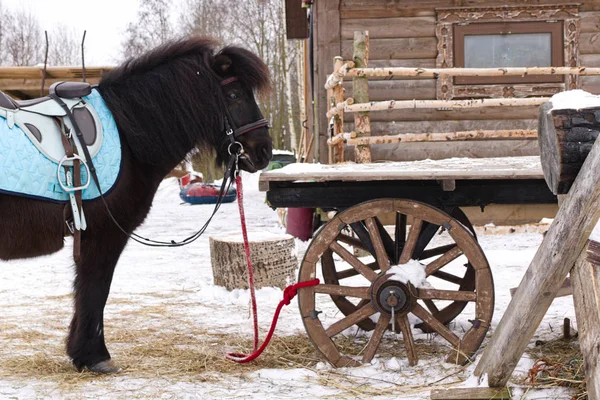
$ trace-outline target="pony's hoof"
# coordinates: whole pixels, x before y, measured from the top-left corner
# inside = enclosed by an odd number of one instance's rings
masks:
[[[115,364],[112,360],[106,360],[108,361],[103,361],[96,364],[87,368],[92,372],[106,374],[114,374],[119,373],[122,369],[116,365]]]

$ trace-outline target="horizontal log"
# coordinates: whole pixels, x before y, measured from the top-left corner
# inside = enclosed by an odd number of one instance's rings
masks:
[[[512,399],[512,395],[508,387],[498,388],[492,388],[481,387],[477,388],[462,388],[440,389],[431,390],[430,399],[433,400],[486,400],[493,399],[497,400]]]
[[[538,114],[538,106],[523,106],[525,107],[493,108],[456,109],[446,110],[442,109],[430,110],[423,109],[419,110],[392,110],[371,114],[371,122],[388,122],[417,121],[473,120],[529,120],[536,119]],[[345,122],[353,121],[352,114],[345,114]]]
[[[586,12],[580,12],[580,33],[587,33],[589,32],[596,33],[600,32],[600,12],[596,11],[590,11]]]
[[[600,107],[580,110],[566,109],[552,110],[552,103],[548,102],[540,106],[538,130],[543,169],[546,182],[554,194],[564,194],[568,192],[600,132]]]
[[[373,81],[369,79],[369,97],[370,101],[378,101],[394,99],[399,100],[431,100],[436,99],[436,81],[432,79],[418,80],[385,80]],[[346,81],[343,85],[346,97],[353,97],[353,92],[351,82]]]
[[[496,131],[486,131],[480,130],[478,131],[469,131],[445,133],[418,133],[420,134],[411,133],[389,136],[375,136],[359,138],[347,139],[346,143],[351,146],[377,144],[388,144],[406,142],[432,142],[455,141],[493,140],[500,140],[515,139],[519,140],[526,139],[537,140],[537,130],[518,130]]]
[[[537,129],[537,120],[507,120],[499,119],[497,120],[443,120],[429,121],[425,120],[421,121],[396,121],[395,123],[385,122],[371,122],[371,131],[373,136],[402,134],[407,132],[416,133],[439,132],[450,132],[480,130],[528,130]],[[344,123],[344,131],[349,132],[354,129],[353,123]]]
[[[599,54],[599,39],[598,32],[587,32],[580,34],[579,45],[580,54],[584,55],[587,54]]]
[[[370,40],[369,58],[378,59],[403,59],[426,58],[436,59],[437,53],[437,39],[434,37],[426,37],[424,38],[409,38],[387,39],[374,39]],[[341,56],[346,60],[352,59],[352,40],[343,40],[341,43]]]
[[[379,19],[346,19],[341,21],[341,39],[353,39],[354,31],[358,31],[367,30],[371,39],[388,38],[434,37],[435,37],[436,18],[432,16],[424,17],[403,17]]]
[[[436,16],[436,8],[459,7],[488,7],[494,4],[487,0],[421,0],[417,1],[411,0],[397,0],[392,2],[384,0],[341,0],[340,15],[342,19],[381,18],[385,18],[415,16]],[[557,0],[504,0],[501,5],[510,6],[537,5],[555,5]],[[600,2],[594,1],[587,1],[582,3],[579,7],[579,12],[592,11],[600,11]]]
[[[492,107],[514,107],[539,105],[549,100],[546,97],[522,98],[487,99],[463,100],[429,100],[397,101],[393,100],[365,103],[357,103],[345,106],[344,112],[383,111],[393,109],[408,109],[431,108],[469,108]]]
[[[435,160],[439,160],[457,157],[480,158],[505,157],[535,156],[539,157],[539,146],[535,140],[484,141],[426,142],[420,142],[402,143],[383,145],[371,145],[372,161],[411,161],[428,159]],[[352,146],[346,146],[344,155],[346,161],[352,161],[354,152]]]
[[[587,76],[585,77],[581,77],[581,86],[582,90],[583,90],[590,93],[600,95],[600,77],[596,76]]]

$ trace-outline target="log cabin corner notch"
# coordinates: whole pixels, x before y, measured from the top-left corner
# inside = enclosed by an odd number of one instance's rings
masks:
[[[518,65],[522,67],[545,66],[579,66],[579,45],[580,23],[578,4],[563,4],[561,5],[539,5],[463,8],[437,8],[436,36],[438,40],[436,64],[437,68],[460,67],[509,67]],[[441,75],[437,80],[437,98],[445,100],[456,98],[548,96],[564,90],[580,88],[580,81],[578,76],[569,75],[565,77],[550,76],[544,77],[521,77],[455,78]],[[471,50],[479,44],[486,44],[489,49],[490,42],[505,54],[500,57],[489,57],[485,60],[477,59]],[[531,52],[532,46],[526,41],[536,41],[541,49],[537,57]],[[530,51],[526,54],[518,54],[519,47],[515,39],[522,43],[524,49]],[[507,65],[500,65],[503,61]]]

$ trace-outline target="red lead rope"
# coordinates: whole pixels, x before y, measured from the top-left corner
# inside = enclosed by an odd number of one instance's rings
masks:
[[[274,332],[281,309],[285,305],[289,305],[291,301],[296,295],[298,289],[318,285],[320,280],[316,279],[308,281],[296,283],[285,288],[283,294],[283,298],[277,306],[270,329],[262,345],[258,349],[258,324],[256,300],[255,293],[253,271],[250,254],[250,248],[248,240],[243,203],[243,188],[241,176],[236,176],[237,197],[243,236],[248,272],[248,281],[250,292],[252,313],[253,315],[254,341],[254,345],[252,353],[248,355],[240,353],[228,353],[226,358],[239,363],[246,363],[252,361],[258,357],[268,345]]]

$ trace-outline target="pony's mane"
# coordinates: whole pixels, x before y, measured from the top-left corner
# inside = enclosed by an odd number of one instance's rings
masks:
[[[120,132],[131,149],[135,158],[146,164],[169,166],[180,161],[196,145],[200,151],[216,148],[222,141],[223,113],[222,105],[226,104],[220,85],[221,78],[213,67],[215,57],[221,54],[232,59],[231,70],[246,87],[261,92],[269,87],[268,69],[259,58],[245,49],[229,46],[216,53],[216,43],[213,39],[204,37],[190,37],[166,43],[136,58],[131,59],[104,75],[99,84],[98,89],[114,117]]]

